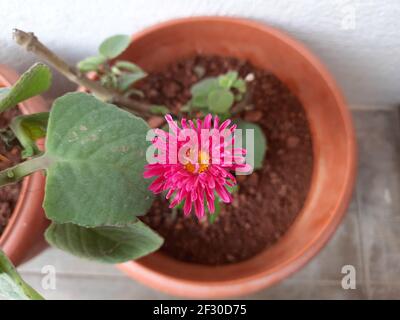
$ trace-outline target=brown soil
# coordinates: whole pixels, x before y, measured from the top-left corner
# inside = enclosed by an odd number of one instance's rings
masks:
[[[2,234],[6,226],[13,211],[19,196],[21,185],[20,183],[6,186],[0,188],[0,235]],[[3,170],[20,162],[21,161],[20,154],[20,149],[17,147],[8,148],[2,140],[0,140],[0,170]],[[2,129],[7,127],[10,122],[12,118],[19,114],[18,109],[14,108],[3,113],[0,118],[0,128]]]
[[[255,80],[250,83],[254,110],[245,112],[241,115],[244,119],[258,123],[264,131],[268,141],[268,149],[264,162],[264,167],[251,175],[239,177],[239,192],[235,194],[233,204],[224,206],[215,224],[209,224],[207,219],[199,223],[193,215],[186,218],[180,213],[174,217],[164,200],[157,199],[150,212],[142,219],[166,239],[162,251],[178,259],[199,264],[215,265],[238,262],[249,258],[275,243],[290,227],[303,205],[309,189],[313,167],[312,144],[310,131],[304,110],[300,102],[279,79],[267,71],[261,70],[244,61],[213,56],[197,56],[170,66],[162,72],[152,74],[139,85],[151,103],[164,104],[177,111],[190,97],[190,86],[199,80],[195,71],[200,66],[204,68],[206,76],[215,76],[231,70],[237,70],[243,78],[250,73],[254,74]]]

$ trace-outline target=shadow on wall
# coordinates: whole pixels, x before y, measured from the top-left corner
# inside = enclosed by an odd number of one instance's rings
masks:
[[[83,2],[74,0],[52,2],[43,0],[38,8],[29,8],[21,1],[16,0],[11,2],[4,2],[0,11],[7,12],[7,16],[0,20],[0,34],[7,38],[0,52],[0,62],[11,66],[20,71],[25,70],[35,59],[32,54],[22,53],[20,49],[14,46],[9,39],[13,27],[34,31],[46,44],[71,63],[94,54],[97,46],[103,38],[116,33],[132,33],[150,25],[173,18],[201,15],[225,15],[247,17],[275,26],[303,42],[325,63],[335,77],[350,103],[355,104],[398,104],[398,87],[400,83],[400,39],[399,35],[400,25],[400,2],[396,0],[387,0],[383,2],[347,0],[325,2],[314,0],[305,0],[300,2],[268,0],[213,1],[193,0],[183,5],[181,1],[173,0],[166,2],[154,0],[121,1],[121,6],[115,6],[106,0],[88,0]],[[60,74],[54,74],[55,82],[48,96],[56,97],[65,92],[74,90],[75,86],[62,78]],[[42,15],[41,20],[35,19],[39,11]]]
[[[393,44],[393,48],[380,39],[380,34],[368,36],[368,31],[372,26],[357,23],[355,29],[340,29],[340,26],[327,32],[326,27],[323,31],[304,26],[300,28],[284,24],[270,24],[300,41],[312,51],[330,71],[347,99],[349,103],[360,105],[398,105],[400,101],[399,95],[400,73],[400,36],[395,41],[399,44]],[[257,21],[267,23],[261,19],[256,19]]]

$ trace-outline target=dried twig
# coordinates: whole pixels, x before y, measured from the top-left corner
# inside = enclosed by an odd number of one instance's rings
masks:
[[[97,82],[89,79],[76,68],[70,65],[40,42],[34,34],[30,32],[28,33],[14,28],[13,35],[14,39],[17,43],[28,51],[30,51],[51,65],[68,79],[78,85],[86,88],[102,100],[117,104],[143,117],[147,118],[150,114],[149,109],[149,105],[145,103],[126,97],[113,90],[103,87]]]
[[[246,93],[242,100],[234,105],[231,109],[231,114],[235,115],[241,113],[239,112],[245,111],[252,110],[254,107],[251,102],[252,96],[252,88],[249,86]]]

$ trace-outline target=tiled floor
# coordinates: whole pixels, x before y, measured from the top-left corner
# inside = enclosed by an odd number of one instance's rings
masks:
[[[398,109],[370,110],[359,110],[352,110],[357,132],[359,151],[359,167],[357,185],[347,216],[333,238],[322,252],[302,270],[276,286],[249,297],[255,299],[333,299],[400,298],[400,126]],[[172,298],[127,279],[124,275],[111,266],[88,262],[75,258],[55,249],[49,249],[43,254],[19,268],[25,279],[41,292],[48,299],[144,299]],[[57,272],[56,290],[41,290],[42,268],[48,264],[54,265]],[[341,270],[343,265],[353,265],[356,269],[356,289],[343,290],[341,286],[342,275]]]

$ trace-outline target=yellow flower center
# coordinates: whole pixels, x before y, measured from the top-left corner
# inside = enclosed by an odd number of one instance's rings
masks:
[[[201,151],[198,154],[198,164],[199,162],[198,173],[206,172],[204,171],[208,170],[209,164],[209,156],[207,152]],[[196,168],[195,164],[188,162],[189,163],[185,164],[185,169],[190,172],[193,173],[195,172]]]

